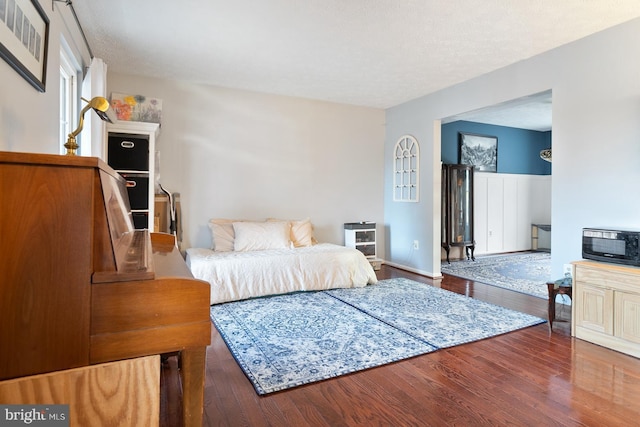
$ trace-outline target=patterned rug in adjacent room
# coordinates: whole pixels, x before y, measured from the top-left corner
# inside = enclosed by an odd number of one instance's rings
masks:
[[[546,284],[551,275],[551,257],[549,252],[528,252],[517,254],[501,255],[477,257],[475,261],[464,260],[458,261],[453,261],[448,265],[445,260],[441,266],[442,273],[448,274],[531,295],[541,298],[548,299],[548,292]]]
[[[211,307],[211,318],[238,363],[254,386],[258,394],[265,394],[350,373],[431,352],[437,349],[470,342],[544,322],[544,320],[407,279],[389,279],[361,288],[316,292],[305,292],[220,304]]]

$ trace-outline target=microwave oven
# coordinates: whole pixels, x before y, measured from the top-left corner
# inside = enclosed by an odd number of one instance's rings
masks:
[[[599,228],[584,228],[582,235],[582,257],[586,259],[636,266],[640,266],[640,230],[609,229]]]

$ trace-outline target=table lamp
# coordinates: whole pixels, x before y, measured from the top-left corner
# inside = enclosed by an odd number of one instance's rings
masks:
[[[79,121],[77,129],[68,135],[67,141],[64,145],[67,151],[65,155],[76,155],[76,152],[79,147],[76,141],[76,136],[82,131],[84,123],[84,115],[89,109],[93,109],[100,118],[102,120],[111,123],[115,121],[116,117],[114,112],[106,98],[99,96],[97,96],[88,101],[82,97],[82,100],[89,103],[81,110]]]

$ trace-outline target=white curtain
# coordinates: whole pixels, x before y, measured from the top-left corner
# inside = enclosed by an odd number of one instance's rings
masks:
[[[84,128],[82,134],[81,150],[81,155],[86,156],[93,156],[105,159],[106,149],[106,125],[95,113],[85,114]],[[107,88],[107,66],[101,58],[93,58],[82,83],[81,96],[86,99],[89,100],[96,96],[102,96],[108,99]],[[85,104],[82,101],[81,105]]]

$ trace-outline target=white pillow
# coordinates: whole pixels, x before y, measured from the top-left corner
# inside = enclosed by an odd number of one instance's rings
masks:
[[[290,237],[290,224],[287,222],[233,222],[233,227],[235,235],[234,246],[234,251],[249,251],[275,249],[290,248],[291,244]]]
[[[209,225],[212,235],[212,250],[220,252],[234,251],[234,240],[235,236],[233,227],[233,223],[238,220],[220,219],[212,219],[209,221]]]

